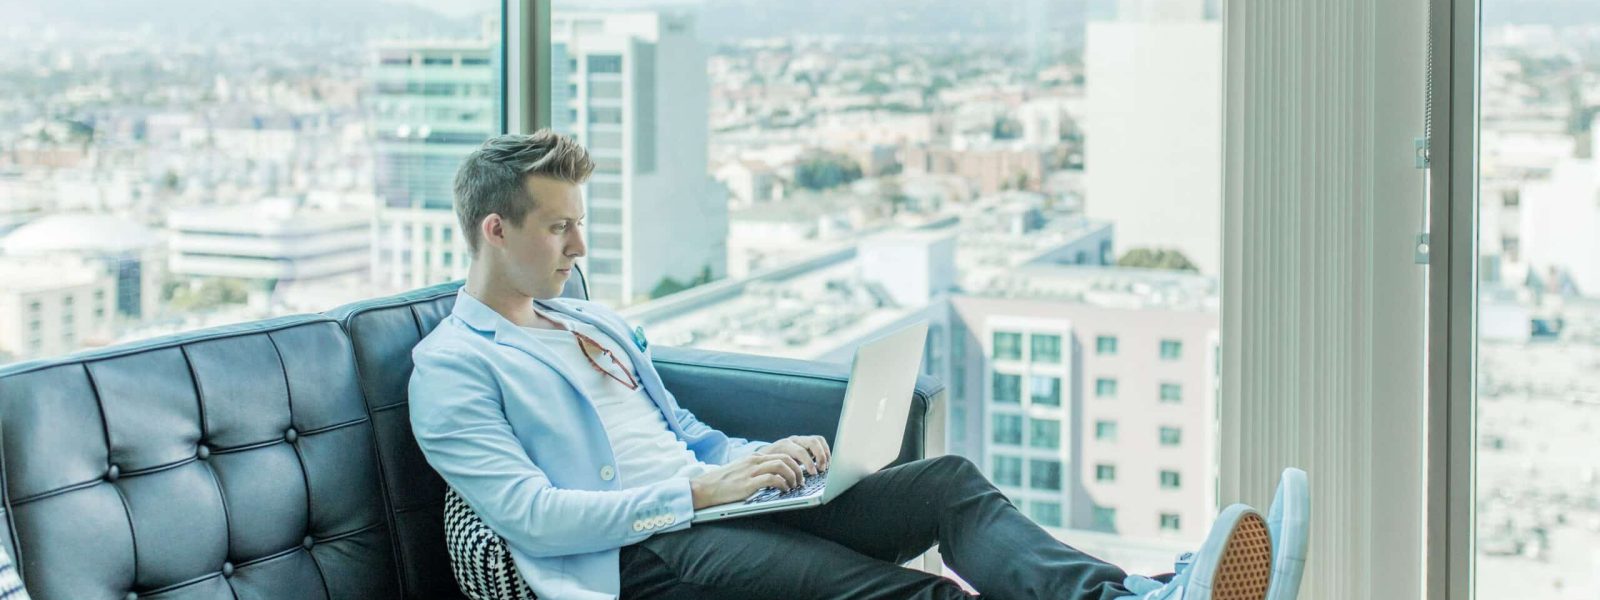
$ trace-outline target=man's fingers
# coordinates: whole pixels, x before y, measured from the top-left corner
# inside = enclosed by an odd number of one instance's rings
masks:
[[[790,456],[783,454],[769,454],[763,463],[757,467],[758,472],[772,473],[781,476],[788,485],[784,487],[792,487],[799,484],[803,477],[803,473],[798,464]]]
[[[813,464],[815,471],[826,470],[829,456],[825,440],[820,436],[805,436],[797,438],[797,443],[805,449],[807,464]]]

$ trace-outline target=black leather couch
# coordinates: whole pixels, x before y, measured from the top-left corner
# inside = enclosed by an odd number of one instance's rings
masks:
[[[0,366],[0,543],[15,559],[27,589],[37,600],[162,599],[314,599],[459,598],[446,553],[442,521],[444,485],[423,459],[409,429],[407,399],[411,348],[450,312],[459,283],[344,306],[324,314],[294,316],[185,333],[60,358]],[[834,431],[848,366],[659,347],[654,360],[668,388],[703,420],[734,435],[760,439]],[[938,381],[919,379],[900,461],[923,457],[928,410],[943,398]],[[582,280],[575,277],[566,294],[583,297]]]

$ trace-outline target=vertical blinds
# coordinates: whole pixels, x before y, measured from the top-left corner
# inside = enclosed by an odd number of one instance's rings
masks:
[[[1220,502],[1245,501],[1266,510],[1281,468],[1295,465],[1309,472],[1313,488],[1313,534],[1301,599],[1419,598],[1423,551],[1424,266],[1415,263],[1414,244],[1423,227],[1424,173],[1415,167],[1413,139],[1423,135],[1427,3],[1384,0],[1227,0],[1225,7],[1223,391],[1220,412]]]

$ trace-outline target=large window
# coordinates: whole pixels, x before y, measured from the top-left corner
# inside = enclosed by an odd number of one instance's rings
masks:
[[[1192,517],[1176,535],[1158,528],[1160,510],[1215,514],[1217,469],[1211,452],[1172,453],[1153,444],[1155,409],[1163,423],[1181,427],[1194,449],[1211,447],[1219,374],[1211,347],[1197,353],[1196,341],[1217,339],[1220,330],[1222,2],[1217,0],[948,2],[926,7],[893,0],[785,2],[779,12],[735,4],[554,0],[547,40],[551,128],[574,136],[605,160],[588,189],[592,254],[585,260],[592,300],[616,307],[660,344],[812,360],[848,361],[858,344],[910,319],[928,319],[933,326],[924,369],[950,387],[947,448],[989,466],[996,450],[1032,458],[1061,454],[1061,491],[1028,490],[1018,506],[1058,503],[1065,529],[1095,529],[1089,502],[1118,507],[1126,514],[1119,536],[1199,541],[1209,520]],[[1156,503],[1137,494],[1142,486],[1108,486],[1089,499],[1072,491],[1102,461],[1136,474],[1175,466],[1190,483]],[[1135,426],[1127,444],[1095,443],[1098,420]],[[1188,392],[1180,404],[1156,406],[1161,381],[1183,382]],[[1059,419],[1060,436],[1045,435],[1040,422]]]
[[[1481,0],[1482,14],[1479,114],[1478,249],[1476,432],[1476,598],[1520,597],[1561,600],[1600,597],[1600,454],[1595,443],[1600,424],[1600,258],[1600,155],[1595,148],[1600,99],[1595,82],[1600,81],[1600,11],[1591,3],[1569,3],[1539,13],[1514,0]]]
[[[197,328],[330,309],[342,304],[461,278],[467,273],[465,241],[454,230],[452,181],[461,159],[485,139],[505,131],[500,0],[413,0],[400,9],[380,0],[349,0],[330,6],[255,2],[202,11],[192,2],[150,0],[138,2],[64,3],[49,10],[1,8],[0,77],[0,304],[0,364]],[[32,301],[44,307],[35,338],[19,339],[33,323],[10,313]]]

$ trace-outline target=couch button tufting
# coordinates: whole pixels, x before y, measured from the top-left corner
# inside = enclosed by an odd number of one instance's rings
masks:
[[[287,442],[291,443],[295,443],[299,436],[298,432],[293,428],[291,428],[286,431],[284,438]]]
[[[105,475],[106,481],[113,482],[117,481],[120,476],[120,470],[118,466],[112,463],[109,467]]]
[[[197,452],[197,458],[200,460],[206,460],[210,457],[211,452],[208,446],[202,444],[198,447]]]
[[[310,536],[306,536],[302,541],[302,546],[307,550],[311,549],[314,545],[314,539]]]
[[[225,578],[230,577],[234,574],[235,569],[231,562],[225,562],[222,567],[222,573]]]

